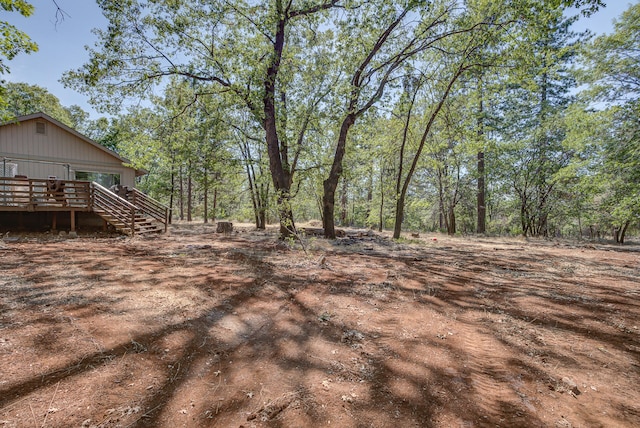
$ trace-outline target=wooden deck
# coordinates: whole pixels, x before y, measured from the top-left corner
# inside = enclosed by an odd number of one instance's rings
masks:
[[[71,231],[75,231],[75,212],[94,212],[121,232],[132,235],[166,231],[169,211],[167,207],[135,189],[131,190],[122,197],[94,182],[67,180],[56,180],[4,177],[0,177],[0,211],[25,212],[69,212],[71,219]]]

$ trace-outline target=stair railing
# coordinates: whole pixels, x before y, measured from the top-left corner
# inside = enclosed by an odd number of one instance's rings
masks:
[[[141,209],[143,213],[148,215],[163,224],[164,224],[164,231],[167,231],[169,208],[145,194],[134,188],[134,189],[129,190],[129,200],[132,204]]]
[[[135,223],[137,207],[131,203],[112,192],[106,188],[95,182],[92,182],[91,189],[91,205],[94,212],[98,211],[102,211],[115,220],[130,229],[130,234],[135,235]]]

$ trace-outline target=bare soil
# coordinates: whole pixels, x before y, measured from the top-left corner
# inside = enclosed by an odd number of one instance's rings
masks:
[[[0,427],[639,427],[640,423],[640,258],[639,247],[495,238],[452,238],[430,235],[395,242],[377,233],[352,231],[337,241],[309,238],[302,245],[278,242],[273,231],[243,229],[230,235],[216,234],[213,226],[176,225],[168,234],[151,238],[98,237],[85,234],[76,239],[27,234],[0,241]]]

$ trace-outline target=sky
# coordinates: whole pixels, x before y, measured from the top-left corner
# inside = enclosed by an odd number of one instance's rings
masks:
[[[10,74],[0,75],[2,79],[13,82],[23,82],[43,87],[58,98],[63,106],[78,105],[91,114],[91,119],[96,119],[100,116],[87,101],[87,97],[62,85],[59,80],[65,71],[79,68],[89,59],[85,46],[93,47],[97,39],[91,30],[95,28],[106,28],[107,22],[96,3],[90,0],[57,0],[57,3],[65,13],[63,17],[56,16],[56,6],[52,0],[31,0],[36,12],[27,19],[16,12],[9,13],[2,10],[0,20],[6,20],[28,34],[39,45],[39,51],[31,54],[21,54],[6,64],[10,67]],[[577,31],[588,29],[597,34],[609,33],[613,30],[612,20],[619,17],[635,1],[619,0],[605,0],[607,6],[589,18],[583,18],[573,27]]]

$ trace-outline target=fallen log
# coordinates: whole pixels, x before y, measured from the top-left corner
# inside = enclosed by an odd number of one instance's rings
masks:
[[[325,237],[324,236],[324,228],[304,227],[306,228],[300,228],[300,232],[307,236]],[[346,234],[344,230],[340,229],[335,229],[336,237],[342,237],[346,236]]]

